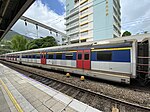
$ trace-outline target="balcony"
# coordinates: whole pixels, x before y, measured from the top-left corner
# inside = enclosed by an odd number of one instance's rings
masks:
[[[80,0],[80,5],[81,5],[89,0]]]
[[[117,15],[121,15],[120,9],[119,9],[116,7],[115,6],[113,3],[113,9],[114,11]]]
[[[88,2],[80,6],[80,12],[87,9],[89,7]]]
[[[113,33],[116,37],[119,37],[121,35],[119,34],[118,33],[115,29]]]
[[[73,30],[69,32],[68,33],[69,36],[75,34],[79,33],[79,29],[75,30]]]
[[[81,19],[89,15],[89,11],[87,10],[80,13],[80,19]]]
[[[80,26],[82,26],[89,23],[88,21],[88,20],[81,23],[80,22]]]
[[[70,25],[67,25],[66,30],[68,30],[75,27],[79,26],[79,22],[78,21]]]
[[[120,31],[121,31],[121,27],[119,27],[119,25],[115,22],[114,21],[114,26]]]
[[[90,38],[88,34],[87,36],[84,36],[80,37],[80,40],[82,40]]]
[[[65,24],[69,24],[71,22],[75,21],[79,19],[79,14],[67,20]]]
[[[120,14],[119,16],[114,10],[114,17],[119,21],[117,22],[121,22]]]
[[[116,7],[121,8],[120,5],[120,4],[117,0],[113,0],[113,4],[114,3]]]
[[[88,16],[85,17],[81,19],[80,18],[80,23],[87,21],[88,21]]]
[[[89,29],[88,24],[86,24],[80,27],[80,32],[87,32]]]
[[[79,7],[77,7],[71,10],[69,15],[66,15],[65,19],[69,18],[69,17],[79,13]]]
[[[75,41],[79,40],[79,36],[71,36],[70,39],[70,41]]]
[[[113,26],[113,30],[118,34],[116,35],[120,35],[121,33],[119,29],[114,25]]]

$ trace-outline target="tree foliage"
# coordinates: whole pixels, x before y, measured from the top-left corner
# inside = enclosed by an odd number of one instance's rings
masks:
[[[25,47],[28,41],[28,40],[21,35],[17,35],[13,36],[13,37],[11,41],[11,46],[14,51],[21,51],[26,50],[26,47]]]
[[[131,34],[131,32],[127,31],[125,31],[122,35],[122,37],[126,36],[130,36]]]
[[[32,49],[41,48],[48,47],[57,46],[57,43],[54,37],[50,36],[46,36],[48,37],[37,39],[35,39],[27,43],[26,48],[28,49]]]
[[[10,41],[2,40],[0,43],[0,47],[6,49],[11,49],[12,50],[11,46],[11,42]]]
[[[11,47],[11,42],[10,41],[2,40],[0,43],[0,54],[2,54],[9,53],[13,51]]]

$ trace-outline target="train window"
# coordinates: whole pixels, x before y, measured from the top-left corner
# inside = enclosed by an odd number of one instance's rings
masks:
[[[40,54],[37,54],[36,57],[38,59],[40,59]]]
[[[89,53],[85,53],[84,56],[84,60],[89,60]]]
[[[111,61],[112,59],[112,52],[110,51],[98,51],[97,54],[97,60],[102,61]]]
[[[29,58],[31,58],[31,55],[29,55]]]
[[[32,58],[35,58],[35,55],[33,55]]]
[[[62,54],[56,54],[56,59],[62,59]]]
[[[73,59],[73,53],[66,53],[65,57],[66,55],[66,59],[71,60]]]
[[[53,59],[53,54],[48,54],[48,59]]]
[[[82,60],[82,53],[78,53],[78,60]]]

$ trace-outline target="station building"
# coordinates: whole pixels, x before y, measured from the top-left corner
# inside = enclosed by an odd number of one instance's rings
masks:
[[[67,43],[80,43],[85,42],[98,40],[110,38],[115,38],[120,36],[121,34],[121,21],[120,14],[121,16],[120,7],[120,0],[66,0],[66,15],[65,20],[66,18],[66,24],[65,22],[66,27],[67,39],[64,41]]]

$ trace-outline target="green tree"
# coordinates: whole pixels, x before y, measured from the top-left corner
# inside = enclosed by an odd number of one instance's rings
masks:
[[[11,46],[14,51],[21,51],[26,50],[26,45],[28,41],[27,39],[20,35],[17,35],[13,36],[13,37],[11,41]]]
[[[9,53],[13,51],[11,47],[11,42],[10,41],[2,40],[0,43],[0,54],[2,54]]]
[[[3,40],[0,42],[0,46],[2,49],[2,47],[6,49],[12,49],[11,46],[11,42],[9,41]]]
[[[48,36],[43,38],[37,39],[35,39],[29,42],[28,43],[26,46],[27,49],[32,49],[41,48],[48,47],[57,46],[57,43],[54,37],[50,36]]]
[[[131,32],[127,31],[125,31],[122,35],[122,37],[126,36],[130,36],[131,34]]]

